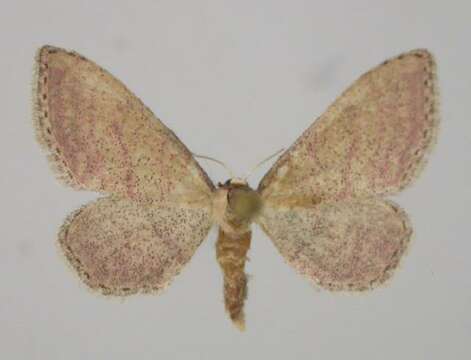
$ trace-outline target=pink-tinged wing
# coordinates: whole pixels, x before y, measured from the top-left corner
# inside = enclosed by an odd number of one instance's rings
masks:
[[[46,150],[59,178],[76,189],[83,189],[118,195],[132,199],[163,202],[168,201],[208,202],[213,186],[207,176],[180,140],[134,95],[118,80],[105,70],[78,54],[45,45],[38,51],[36,63],[37,67],[34,92],[36,136]]]
[[[258,221],[262,228],[271,239],[285,260],[300,273],[315,283],[330,290],[348,290],[359,291],[369,289],[384,282],[392,275],[407,247],[412,231],[406,214],[397,206],[391,202],[373,198],[362,198],[321,204],[312,208],[291,207],[281,208],[265,207]]]
[[[259,191],[265,201],[287,203],[309,206],[325,200],[345,199],[351,197],[393,194],[403,189],[418,175],[424,164],[427,153],[434,141],[438,128],[437,99],[437,88],[435,76],[435,64],[432,56],[427,50],[415,50],[387,61],[362,76],[331,105],[327,110],[278,160],[262,180],[259,186]]]
[[[203,208],[197,208],[165,206],[154,207],[133,201],[109,197],[100,199],[83,207],[71,214],[62,227],[59,237],[60,244],[69,262],[88,286],[105,294],[116,295],[125,295],[141,292],[154,292],[165,288],[189,260],[209,232],[212,222],[210,212]]]

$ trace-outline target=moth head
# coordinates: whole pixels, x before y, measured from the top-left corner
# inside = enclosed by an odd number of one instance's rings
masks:
[[[223,185],[223,186],[228,187],[232,185],[237,187],[237,186],[241,187],[243,186],[248,187],[248,184],[246,180],[241,178],[235,177],[228,179]],[[220,186],[222,186],[221,183]]]

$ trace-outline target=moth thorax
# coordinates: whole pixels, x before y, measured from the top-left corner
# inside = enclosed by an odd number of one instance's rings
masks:
[[[228,191],[228,210],[233,214],[236,219],[240,219],[241,222],[247,221],[251,222],[256,215],[260,209],[261,205],[261,201],[258,193],[246,185],[244,186],[234,187]]]
[[[241,233],[249,230],[250,226],[261,207],[261,202],[259,194],[248,186],[247,182],[234,182],[232,180],[232,179],[223,184],[219,184],[217,202],[220,213],[219,222],[226,232],[232,233],[234,232]]]

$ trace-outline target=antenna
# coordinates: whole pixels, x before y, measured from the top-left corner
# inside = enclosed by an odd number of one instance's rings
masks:
[[[273,158],[278,155],[286,149],[284,147],[260,162],[253,167],[246,175],[243,179],[246,181],[249,176],[256,170],[261,166]]]
[[[192,153],[194,157],[195,157],[212,161],[222,166],[229,172],[230,176],[230,178],[235,178],[235,176],[232,170],[224,163],[223,162],[208,156],[200,155],[193,153]]]

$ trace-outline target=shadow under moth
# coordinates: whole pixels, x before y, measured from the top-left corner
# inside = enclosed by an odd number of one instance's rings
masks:
[[[105,195],[69,214],[58,235],[61,249],[84,283],[104,294],[118,296],[162,291],[191,258],[214,224],[220,228],[215,251],[223,273],[225,307],[233,323],[242,330],[245,325],[243,306],[247,295],[247,278],[244,270],[251,239],[251,224],[256,222],[271,240],[287,263],[314,283],[329,290],[364,291],[383,283],[392,275],[408,245],[413,230],[406,213],[385,197],[398,193],[412,182],[421,171],[438,130],[437,90],[434,59],[427,50],[413,50],[386,61],[360,77],[278,158],[255,190],[243,179],[234,177],[215,186],[187,148],[141,101],[110,73],[77,53],[46,45],[37,52],[34,85],[34,120],[37,139],[47,153],[54,172],[61,181],[74,189],[94,191]]]

